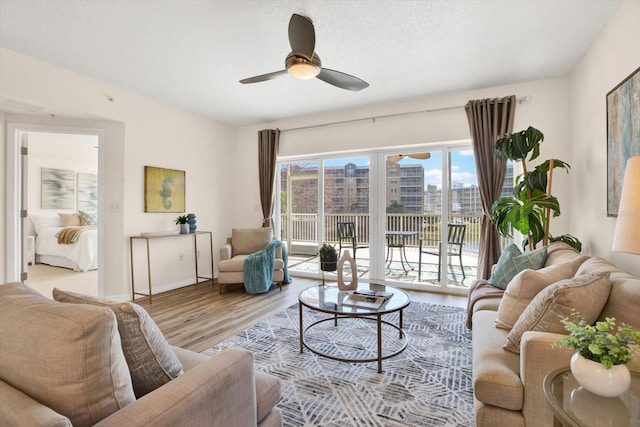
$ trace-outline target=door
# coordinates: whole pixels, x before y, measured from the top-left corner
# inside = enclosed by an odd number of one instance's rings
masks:
[[[370,278],[371,248],[371,235],[372,231],[369,212],[370,206],[370,156],[365,156],[341,158],[330,158],[323,161],[323,185],[324,241],[336,246],[339,258],[347,250],[354,259],[358,277],[365,278]],[[353,272],[344,272],[347,276]]]
[[[281,163],[279,167],[280,211],[280,238],[287,246],[290,273],[317,275],[318,269],[318,264],[315,259],[320,241],[318,229],[319,203],[319,162],[316,160]]]

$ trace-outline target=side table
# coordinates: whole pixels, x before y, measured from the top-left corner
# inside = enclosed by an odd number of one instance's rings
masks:
[[[630,389],[621,396],[616,398],[601,397],[590,392],[580,386],[575,379],[569,368],[565,367],[554,371],[546,375],[543,383],[545,398],[554,415],[554,426],[591,427],[615,426],[617,427],[636,426],[640,425],[640,374],[632,372],[632,379]]]

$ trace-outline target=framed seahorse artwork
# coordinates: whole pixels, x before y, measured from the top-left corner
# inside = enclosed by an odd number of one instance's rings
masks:
[[[153,212],[180,213],[185,212],[185,171],[148,166],[144,166],[145,180],[145,198],[145,212]]]

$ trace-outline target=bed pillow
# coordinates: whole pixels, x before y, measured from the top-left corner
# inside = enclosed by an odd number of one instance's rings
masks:
[[[547,286],[556,282],[573,277],[581,264],[589,257],[586,256],[578,256],[572,261],[559,264],[555,264],[536,270],[527,269],[522,271],[515,276],[508,285],[500,302],[496,322],[496,327],[510,330],[528,305],[539,292]]]
[[[60,218],[62,227],[79,226],[83,225],[79,214],[75,213],[71,214],[59,213]]]
[[[8,294],[8,285],[0,299],[0,326],[0,340],[2,352],[0,367],[0,377],[9,384],[17,384],[24,393],[56,412],[69,418],[75,427],[91,426],[136,400],[125,358],[122,352],[116,317],[112,311],[105,308],[56,303],[40,295],[31,294],[20,288],[15,294]],[[1,410],[12,410],[4,406]]]
[[[504,349],[514,353],[520,354],[520,344],[522,336],[526,331],[537,331],[566,334],[565,326],[560,322],[564,317],[569,317],[574,309],[579,312],[581,317],[589,324],[593,324],[598,318],[608,299],[611,288],[609,277],[609,271],[596,274],[586,274],[557,282],[545,288],[537,294],[518,319],[509,333]]]
[[[80,217],[82,225],[85,226],[97,225],[97,213],[86,212],[84,211],[79,211],[78,213]]]
[[[489,284],[504,290],[514,277],[520,272],[526,269],[531,269],[536,270],[544,266],[547,255],[547,247],[523,253],[514,243],[504,249],[488,281]]]
[[[41,230],[45,228],[56,227],[62,227],[61,218],[57,213],[53,212],[42,212],[44,213],[31,214],[30,217],[34,227],[34,229],[37,234],[41,234]]]
[[[142,307],[135,303],[114,301],[61,290],[53,288],[53,296],[56,301],[70,303],[95,305],[110,308],[115,313],[122,342],[122,348],[130,371],[134,389],[137,399],[170,381],[183,373],[183,366],[173,351],[160,330],[156,324]]]

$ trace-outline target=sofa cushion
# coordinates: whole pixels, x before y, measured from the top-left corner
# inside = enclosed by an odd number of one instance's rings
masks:
[[[505,248],[500,256],[495,268],[488,280],[489,283],[501,289],[505,289],[511,280],[521,271],[528,269],[532,269],[537,270],[543,266],[547,255],[547,248],[545,247],[533,251],[522,253],[514,243]]]
[[[569,279],[559,281],[545,288],[537,294],[516,322],[507,337],[507,342],[504,347],[508,351],[519,353],[522,334],[526,331],[539,331],[557,333],[566,332],[560,319],[570,316],[573,309],[579,312],[581,316],[587,323],[591,324],[595,322],[600,314],[609,296],[611,285],[608,271],[593,275],[582,275]]]
[[[156,324],[142,307],[134,303],[114,301],[93,297],[54,288],[53,296],[56,301],[79,304],[86,304],[107,307],[115,313],[122,342],[122,348],[131,373],[131,377],[135,393],[138,398],[152,391],[175,378],[184,372],[182,365]]]
[[[257,421],[263,420],[281,399],[281,387],[279,379],[277,377],[256,371],[255,374],[257,411]]]
[[[105,308],[57,303],[41,296],[27,293],[8,294],[7,284],[0,298],[0,343],[2,350],[0,361],[0,379],[24,392],[32,398],[70,419],[74,426],[90,426],[136,400],[128,368],[122,351],[116,318],[112,311]]]
[[[498,308],[498,316],[496,322],[496,326],[510,330],[531,301],[541,290],[547,286],[560,280],[567,279],[573,277],[580,266],[588,257],[584,256],[578,256],[571,261],[560,264],[555,264],[536,270],[524,270],[517,274],[508,285]]]
[[[611,290],[609,298],[600,315],[599,320],[605,320],[606,317],[616,317],[616,324],[626,323],[634,327],[634,329],[640,329],[640,291],[640,277],[632,275],[619,269],[605,259],[598,257],[592,257],[583,264],[576,274],[595,274],[606,271],[610,271]]]
[[[31,427],[35,426],[58,427],[73,427],[70,420],[66,417],[56,412],[52,409],[35,400],[18,389],[0,380],[0,425],[4,427]]]
[[[232,234],[231,241],[233,252],[233,256],[240,254],[248,255],[263,249],[272,239],[272,229],[267,227],[262,228],[240,229],[232,228]]]
[[[494,324],[497,312],[493,311],[478,311],[473,314],[473,332],[472,339],[473,361],[473,388],[476,399],[486,404],[514,411],[522,409],[524,394],[523,387],[520,377],[520,359],[518,355],[503,350],[502,346],[507,337],[507,330],[495,328]]]
[[[553,264],[559,264],[572,261],[577,257],[582,256],[576,249],[567,244],[563,242],[551,242],[547,248],[547,258],[545,262],[545,266],[549,266]]]
[[[40,297],[45,298],[45,297],[34,289],[22,283],[18,282],[13,282],[0,285],[0,295],[21,295],[19,294],[28,295],[35,295]]]

